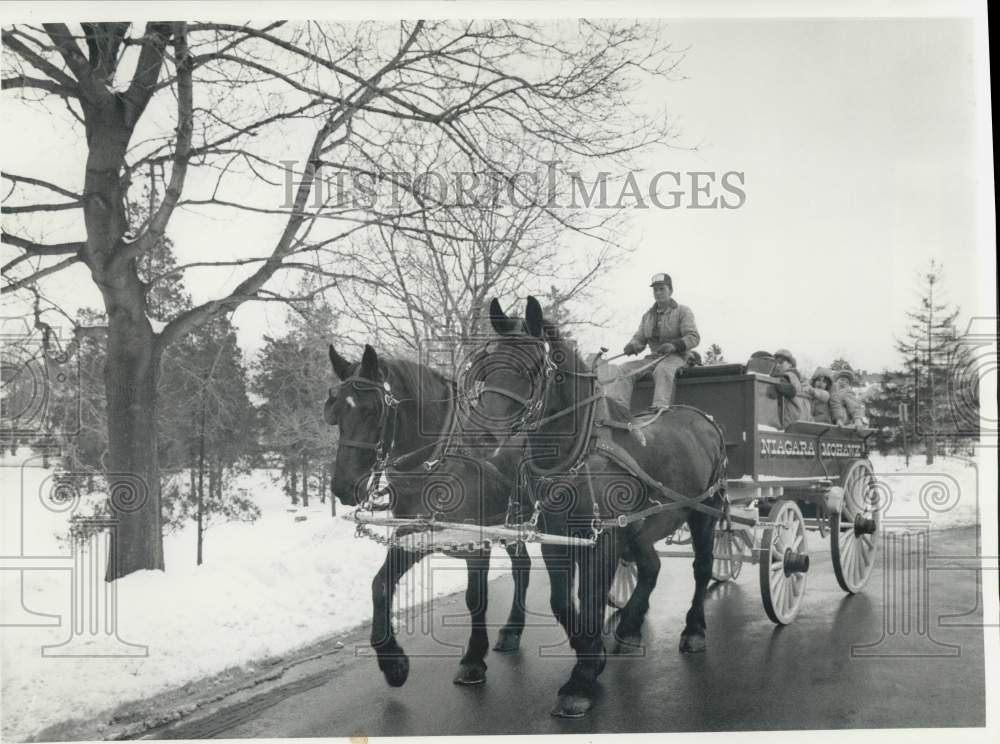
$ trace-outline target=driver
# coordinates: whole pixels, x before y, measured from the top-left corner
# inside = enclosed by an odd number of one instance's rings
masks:
[[[660,356],[660,361],[651,369],[655,386],[652,407],[658,410],[668,409],[673,399],[675,374],[686,362],[686,353],[698,345],[700,338],[691,309],[676,302],[672,297],[673,289],[671,276],[665,272],[653,275],[650,285],[654,300],[653,306],[645,312],[636,333],[623,350],[626,355],[636,355],[648,346],[651,352],[645,359],[628,362],[622,365],[618,378],[610,393],[629,407],[635,376],[627,374],[649,364],[651,360]]]

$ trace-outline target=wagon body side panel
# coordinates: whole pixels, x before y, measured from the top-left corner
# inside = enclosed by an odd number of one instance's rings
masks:
[[[720,376],[690,377],[686,376],[678,378],[675,396],[676,403],[698,408],[711,416],[723,431],[728,461],[728,474],[730,478],[739,478],[745,475],[753,475],[755,468],[755,445],[754,404],[752,393],[752,377],[745,375],[724,375]]]

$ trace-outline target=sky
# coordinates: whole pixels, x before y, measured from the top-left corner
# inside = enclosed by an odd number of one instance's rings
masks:
[[[977,221],[992,220],[991,171],[981,171],[979,160],[990,157],[991,143],[976,126],[988,114],[989,100],[977,98],[974,23],[968,19],[941,18],[811,19],[710,19],[669,21],[667,37],[675,48],[687,50],[679,70],[685,80],[650,84],[638,98],[650,111],[666,107],[681,133],[674,146],[649,153],[640,182],[660,171],[741,171],[746,200],[739,210],[633,209],[623,243],[631,252],[602,275],[592,294],[598,307],[578,306],[573,311],[584,320],[592,310],[612,321],[602,329],[582,328],[576,333],[586,351],[604,345],[618,352],[651,302],[648,276],[664,270],[673,276],[676,300],[693,308],[705,347],[718,342],[729,360],[743,360],[755,349],[791,348],[805,369],[845,355],[857,367],[874,371],[899,364],[892,340],[905,329],[904,311],[914,303],[916,273],[933,257],[944,265],[947,297],[963,309],[962,317],[995,314],[995,256],[990,234],[977,233]],[[185,251],[223,256],[231,245],[242,254],[260,255],[277,227],[243,215],[237,220],[209,220],[193,214],[176,216],[170,232]],[[272,303],[246,303],[233,316],[244,348],[250,354],[283,326],[284,310]],[[57,162],[60,151],[78,152],[82,142],[63,139],[46,148],[25,147],[22,138],[4,136],[0,148],[5,170],[28,172],[40,161]],[[68,304],[100,304],[84,270],[77,269],[48,283],[47,292]],[[214,273],[189,278],[195,301],[217,297],[220,286],[239,277]],[[4,127],[38,127],[38,142],[47,142],[44,120],[4,107]]]
[[[973,24],[960,20],[813,20],[680,21],[670,24],[670,38],[690,48],[681,67],[688,79],[664,84],[650,96],[668,100],[682,127],[681,144],[698,147],[697,152],[667,152],[650,167],[685,171],[744,172],[745,205],[735,210],[644,210],[634,215],[634,252],[608,276],[605,296],[616,299],[613,341],[624,342],[651,301],[648,276],[662,270],[673,275],[675,299],[694,310],[705,346],[718,342],[730,360],[746,359],[753,350],[790,347],[800,358],[823,364],[845,354],[856,366],[872,370],[897,363],[892,338],[906,326],[902,311],[913,304],[915,274],[933,256],[945,266],[945,286],[951,299],[969,313],[993,314],[991,298],[979,296],[978,273],[989,270],[976,251],[976,106],[989,104],[975,98],[972,54]]]

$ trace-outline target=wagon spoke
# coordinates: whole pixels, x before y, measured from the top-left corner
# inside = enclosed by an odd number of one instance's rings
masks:
[[[787,616],[793,599],[793,587],[791,581],[786,579],[782,584],[783,588],[780,604],[780,610],[783,615]]]
[[[855,558],[853,562],[853,573],[855,583],[860,583],[864,577],[869,565],[869,558],[864,551],[859,548],[855,552]]]
[[[874,556],[874,552],[871,550],[866,550],[860,545],[858,551],[860,555],[864,565],[866,568],[873,563]]]
[[[846,540],[842,546],[840,559],[842,568],[845,574],[850,574],[852,566],[856,562],[855,551],[855,542],[852,536]]]
[[[856,539],[853,533],[847,533],[844,548],[844,562],[850,562],[854,560],[856,551]]]
[[[864,576],[868,563],[867,559],[863,551],[859,551],[857,558],[854,563],[855,582],[860,582]]]
[[[786,587],[786,584],[783,578],[777,582],[774,587],[774,598],[773,605],[782,612],[784,605],[784,599]]]
[[[795,603],[801,594],[802,584],[802,574],[794,574],[790,583],[790,590],[787,596],[787,601],[786,612],[791,612]]]
[[[794,606],[802,595],[804,578],[804,574],[794,574],[791,578],[789,595],[788,608],[789,612],[793,610]]]
[[[779,542],[776,538],[772,544],[770,553],[771,555],[771,562],[780,564],[783,560],[783,549],[779,546]]]

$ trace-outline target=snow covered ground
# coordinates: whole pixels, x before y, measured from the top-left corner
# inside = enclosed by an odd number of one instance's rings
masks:
[[[166,572],[139,572],[116,582],[118,635],[123,641],[148,647],[147,656],[98,658],[91,656],[64,658],[43,656],[41,647],[63,643],[70,635],[71,585],[66,558],[54,562],[51,570],[16,571],[16,556],[69,556],[69,548],[56,537],[64,532],[68,513],[47,508],[39,497],[49,491],[53,472],[26,457],[0,459],[0,486],[3,490],[0,538],[0,588],[4,613],[0,621],[0,675],[2,679],[2,739],[21,740],[58,721],[95,715],[128,700],[138,699],[229,668],[279,654],[356,626],[370,618],[370,582],[385,552],[373,541],[355,538],[353,524],[330,516],[329,505],[316,502],[307,509],[291,507],[265,471],[242,477],[236,485],[247,489],[261,508],[262,518],[253,524],[229,524],[210,528],[205,541],[205,565],[195,566],[195,536],[193,528],[165,537]],[[876,458],[872,461],[893,499],[885,519],[900,528],[926,517],[935,529],[977,524],[977,467],[970,461],[943,457],[935,467],[924,467],[917,459],[905,470],[901,458]],[[415,570],[402,592],[406,607],[465,587],[464,563],[440,557]],[[62,618],[60,626],[15,628],[20,592],[26,609]],[[502,551],[494,552],[493,575],[509,571],[509,563]]]

